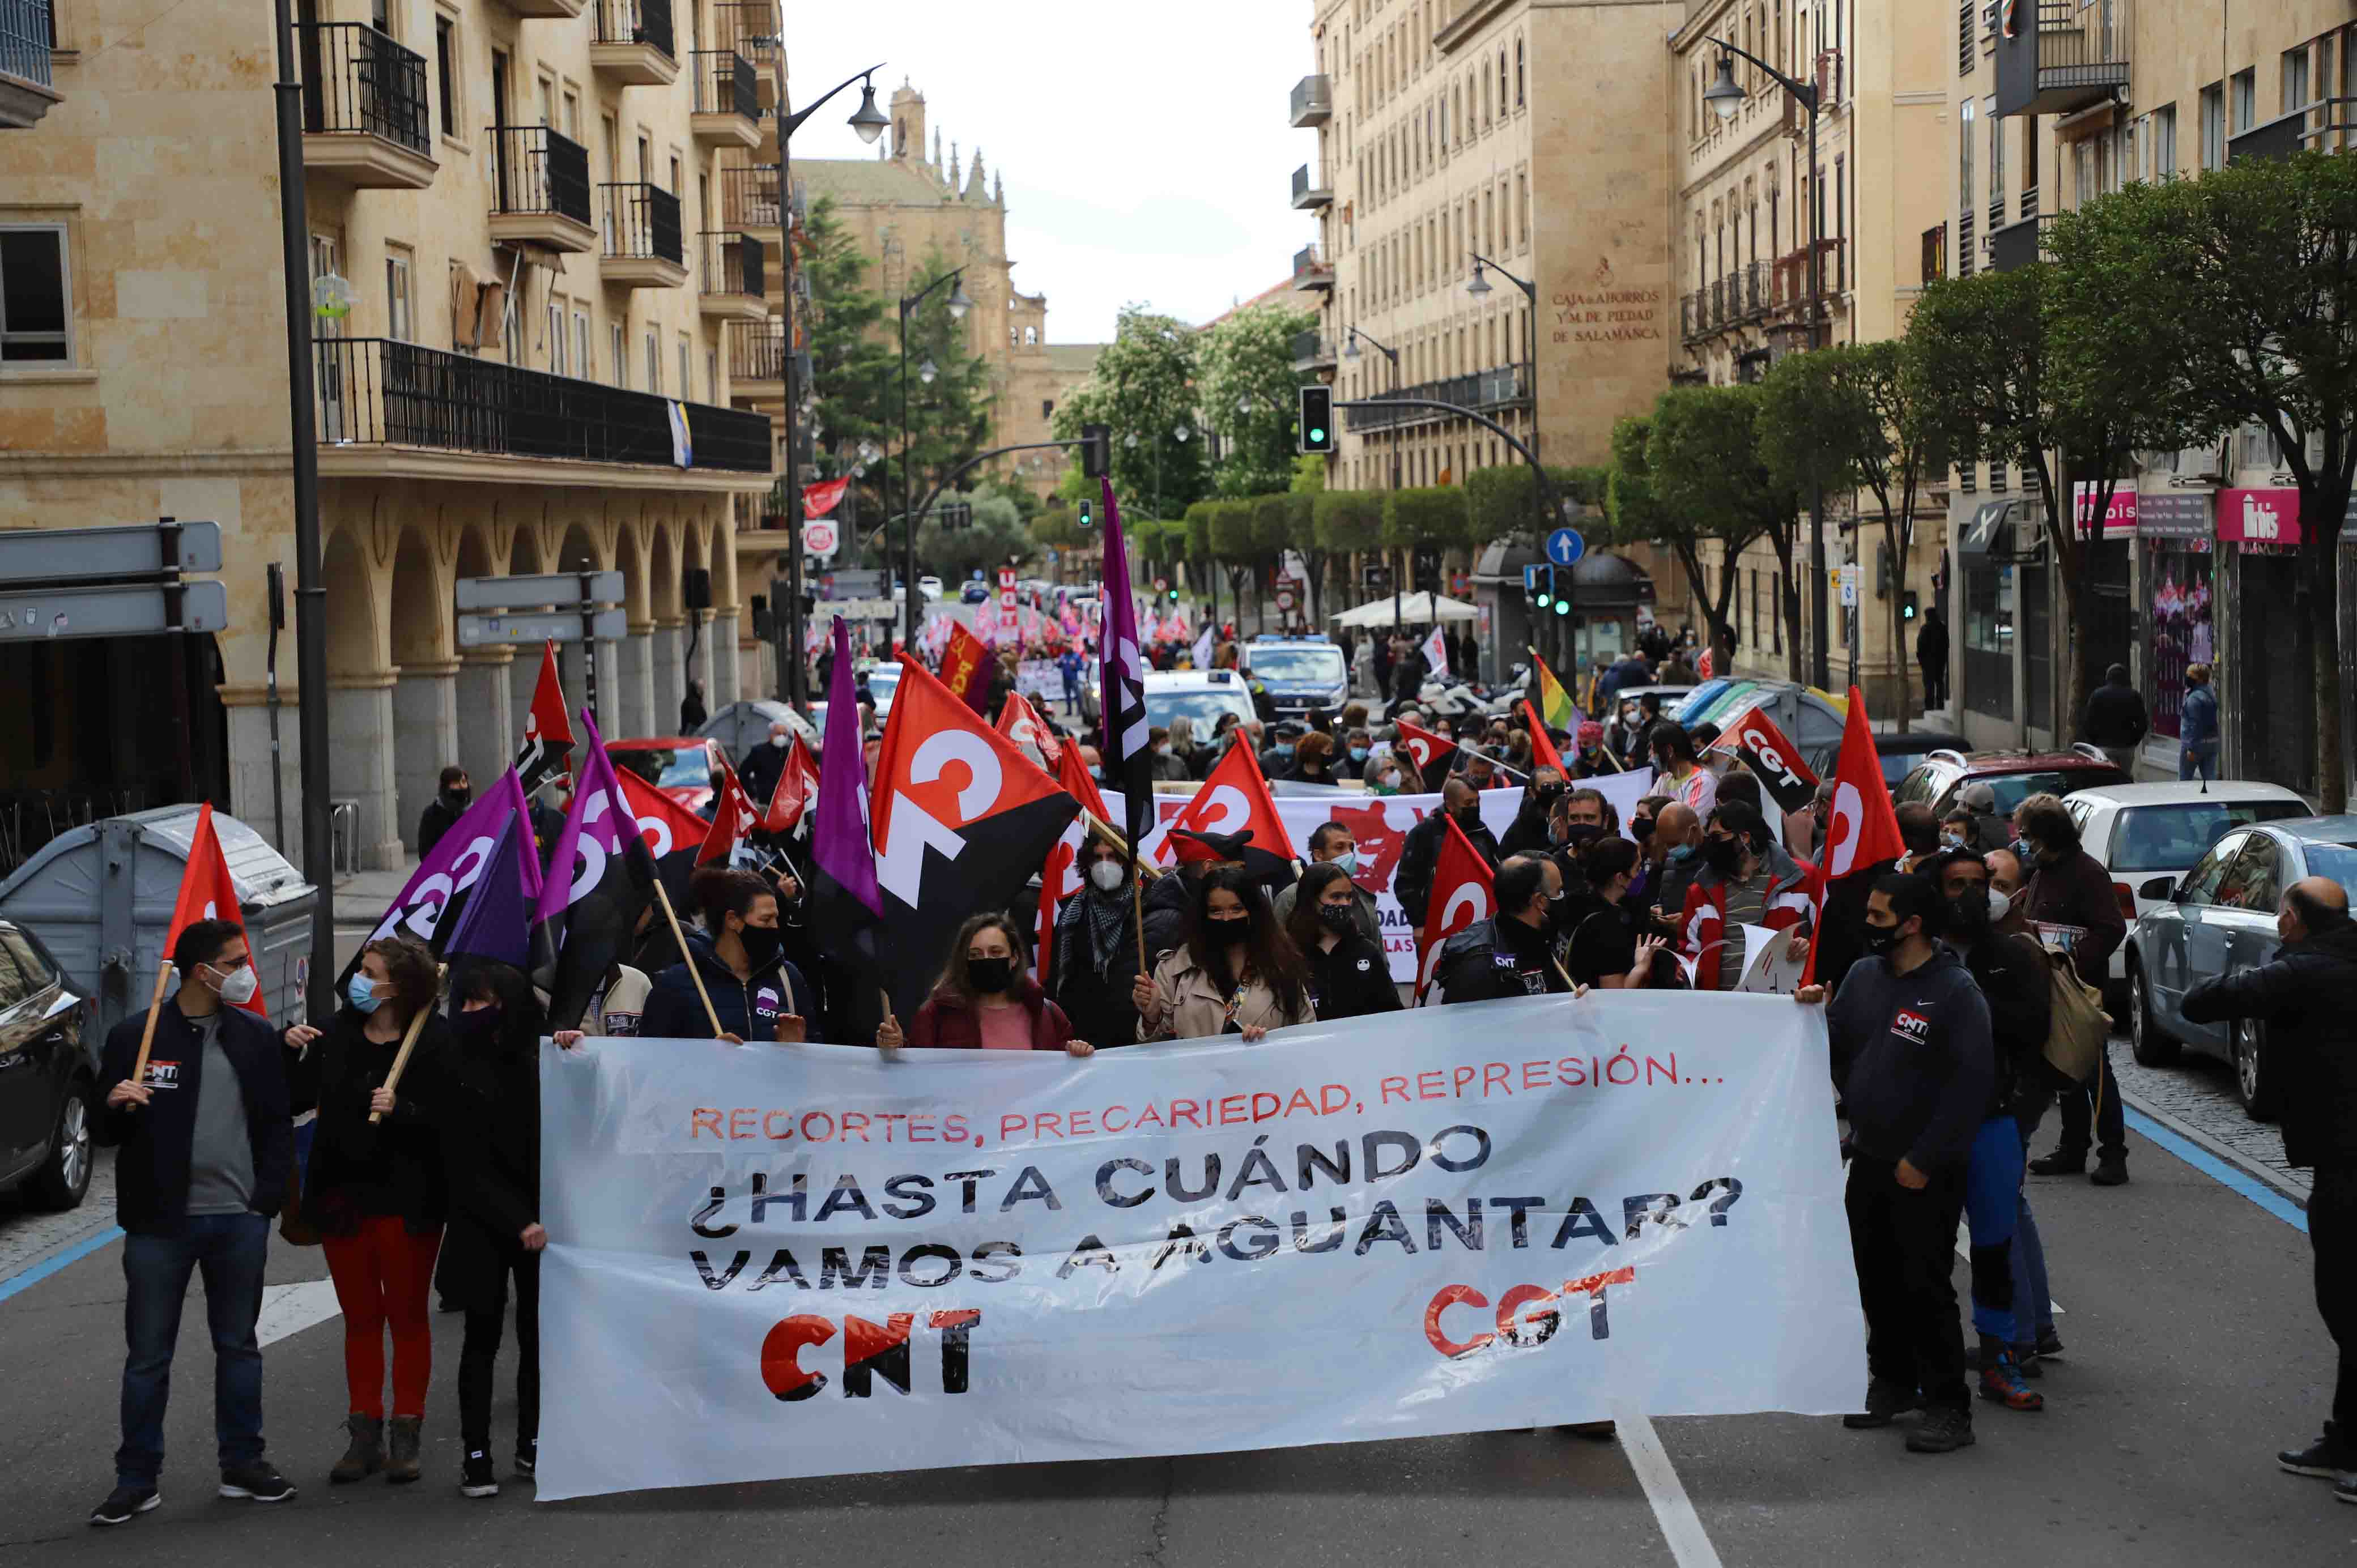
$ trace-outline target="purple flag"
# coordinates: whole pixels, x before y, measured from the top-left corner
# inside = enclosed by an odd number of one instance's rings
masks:
[[[442,953],[450,960],[469,956],[496,960],[523,971],[532,967],[530,933],[533,901],[525,893],[520,867],[537,859],[524,849],[532,834],[522,812],[509,816],[489,857],[487,873],[475,887],[449,933]],[[530,875],[538,882],[536,865]]]
[[[554,956],[538,966],[533,977],[550,994],[548,1018],[551,1028],[575,1028],[612,964],[624,961],[635,946],[637,922],[654,898],[655,873],[651,855],[590,712],[580,714],[588,736],[586,757],[576,767],[576,792],[554,848],[534,912],[535,936]]]
[[[1143,664],[1125,544],[1111,479],[1102,480],[1104,517],[1102,596],[1103,618],[1099,636],[1103,735],[1100,749],[1103,777],[1120,787],[1125,800],[1125,829],[1133,853],[1153,819],[1151,757],[1143,687]]]
[[[820,786],[813,843],[814,865],[873,917],[880,915],[881,900],[874,865],[867,779],[847,628],[841,617],[833,620],[834,660],[829,687]]]
[[[511,767],[437,841],[370,934],[370,940],[398,935],[423,941],[439,956],[492,860],[505,825],[512,819],[523,823],[528,834],[529,811],[516,771]],[[542,892],[541,869],[534,855],[518,855],[518,892],[527,909]],[[359,961],[356,955],[342,978],[346,981]]]

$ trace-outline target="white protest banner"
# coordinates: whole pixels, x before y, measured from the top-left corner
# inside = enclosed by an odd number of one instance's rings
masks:
[[[1298,1027],[1248,1047],[1234,1038],[1062,1054],[729,1046],[716,1041],[600,1039],[542,1055],[544,1414],[537,1494],[544,1500],[642,1488],[939,1466],[1225,1451],[1525,1427],[1616,1416],[1853,1410],[1865,1385],[1864,1335],[1843,1203],[1823,1010],[1772,997],[1632,992],[1506,1000]]]
[[[1028,698],[1060,700],[1064,691],[1063,680],[1056,661],[1049,660],[1023,660],[1017,666],[1017,692]]]
[[[1328,821],[1340,822],[1352,832],[1360,867],[1353,879],[1373,897],[1393,980],[1410,984],[1416,979],[1416,956],[1412,929],[1392,888],[1408,829],[1441,806],[1439,794],[1378,796],[1345,790],[1302,797],[1273,792],[1274,802],[1293,843],[1306,850],[1314,831]],[[1597,788],[1612,803],[1624,827],[1634,806],[1650,787],[1653,775],[1650,768],[1581,781],[1573,788]],[[1482,791],[1479,801],[1484,825],[1501,840],[1512,823],[1523,800],[1520,789]],[[1185,806],[1189,794],[1157,795],[1157,821],[1168,823]],[[1143,853],[1150,855],[1162,836],[1159,828],[1146,836]]]

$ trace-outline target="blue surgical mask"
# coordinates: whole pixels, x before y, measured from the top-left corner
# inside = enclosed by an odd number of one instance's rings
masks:
[[[352,1007],[364,1015],[372,1014],[381,1004],[381,998],[376,994],[373,983],[363,973],[355,972],[348,983],[346,995]]]
[[[1281,758],[1289,759],[1294,757],[1296,748],[1292,742],[1278,742],[1275,748],[1276,755]]]
[[[1671,848],[1668,853],[1668,859],[1676,862],[1684,862],[1693,858],[1697,852],[1695,846],[1690,843],[1681,843]]]
[[[1349,754],[1351,760],[1355,762],[1364,762],[1369,756],[1370,747],[1354,746],[1349,748]]]

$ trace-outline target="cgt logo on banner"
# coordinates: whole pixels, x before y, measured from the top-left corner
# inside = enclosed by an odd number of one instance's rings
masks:
[[[896,1061],[856,1048],[809,1045],[750,1051],[711,1041],[602,1039],[543,1056],[545,1414],[538,1485],[544,1500],[636,1489],[878,1470],[1221,1451],[1511,1428],[1646,1413],[1831,1412],[1853,1409],[1865,1379],[1864,1334],[1843,1210],[1823,1012],[1769,996],[1618,993],[1518,999],[1283,1030],[1260,1046],[1207,1039],[1100,1055],[910,1051]]]

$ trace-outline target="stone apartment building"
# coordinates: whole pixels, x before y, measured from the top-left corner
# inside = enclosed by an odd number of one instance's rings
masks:
[[[974,304],[963,321],[969,350],[987,362],[993,393],[992,446],[1048,442],[1053,408],[1070,390],[1089,380],[1100,345],[1049,343],[1046,295],[1017,289],[1008,249],[1003,176],[989,173],[979,144],[969,159],[954,140],[944,158],[942,128],[929,125],[926,98],[905,81],[889,99],[890,132],[879,144],[877,159],[796,159],[794,179],[809,199],[832,199],[837,217],[872,263],[866,282],[886,302],[888,330],[895,301],[918,293],[938,274],[925,269],[937,257],[942,269],[964,267],[961,286]],[[1052,492],[1069,465],[1066,453],[1051,450],[1008,458],[995,467],[1042,497]]]
[[[2357,136],[2357,25],[2340,0],[2250,0],[2166,5],[2159,0],[2024,0],[1986,7],[1959,1],[1948,97],[1946,257],[1957,272],[2025,265],[2040,255],[2040,231],[2054,214],[2132,181],[2189,177],[2240,158],[2276,156],[2304,146],[2347,152]],[[2299,518],[2294,485],[2265,432],[2252,428],[2183,451],[2142,453],[2105,519],[2073,518],[2085,573],[2081,622],[2091,668],[2126,663],[2145,696],[2151,722],[2139,774],[2174,779],[2184,667],[2197,660],[2215,665],[2222,714],[2222,774],[2275,780],[2314,792],[2314,696],[2304,618],[2269,614],[2295,602],[2298,531],[2322,525],[2342,533],[2342,636],[2357,622],[2355,537],[2344,521]],[[1963,730],[1977,745],[2058,746],[2079,737],[2061,686],[2067,628],[2057,564],[2040,529],[2035,481],[1996,464],[1958,470],[1950,498],[1954,680]],[[2059,456],[2061,493],[2092,478]]]
[[[761,678],[738,573],[738,528],[772,480],[771,423],[733,402],[767,390],[723,336],[732,322],[782,342],[775,119],[785,74],[774,0],[305,0],[297,10],[309,270],[319,306],[313,350],[330,689],[296,690],[290,643],[278,660],[289,833],[301,820],[293,724],[300,702],[329,705],[339,848],[350,864],[398,865],[446,762],[490,780],[514,749],[539,662],[537,649],[462,641],[454,580],[591,568],[620,571],[624,635],[594,643],[600,721],[608,736],[671,734],[691,674],[716,707]],[[107,811],[204,797],[268,828],[267,568],[291,563],[294,523],[271,7],[255,0],[76,0],[56,16],[55,102],[36,129],[0,138],[0,252],[7,296],[58,299],[61,331],[0,338],[0,526],[43,528],[202,518],[221,523],[230,621],[217,636],[0,642],[0,682],[25,703],[0,739],[0,774],[12,790]],[[0,0],[0,42],[13,60],[22,0]],[[565,649],[569,697],[583,701],[583,644]]]

